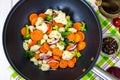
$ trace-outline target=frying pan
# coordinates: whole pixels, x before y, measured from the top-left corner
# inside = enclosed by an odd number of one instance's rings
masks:
[[[101,49],[102,39],[102,31],[98,20],[94,12],[90,6],[83,0],[21,0],[16,4],[9,14],[6,20],[3,31],[3,45],[5,53],[8,59],[8,60],[14,69],[23,77],[27,80],[72,80],[76,79],[77,80],[84,76],[87,72],[91,70],[95,63],[99,55]],[[60,69],[51,71],[43,72],[36,66],[32,63],[28,59],[24,57],[24,50],[22,46],[22,41],[23,43],[22,37],[20,33],[21,28],[26,24],[29,24],[28,16],[32,13],[34,12],[38,13],[43,12],[49,8],[56,9],[56,10],[60,10],[64,11],[68,16],[69,14],[74,22],[79,21],[85,21],[87,25],[87,31],[85,32],[86,38],[85,40],[87,44],[87,47],[81,52],[82,54],[82,58],[81,56],[76,64],[75,68],[71,69],[70,68],[64,69]]]

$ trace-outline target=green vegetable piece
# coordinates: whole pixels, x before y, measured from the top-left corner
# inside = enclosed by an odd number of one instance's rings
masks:
[[[59,44],[59,45],[64,46],[66,45],[64,41],[60,41]]]
[[[75,50],[74,51],[72,54],[73,54],[73,57],[81,57],[81,53],[79,51]]]
[[[51,15],[47,15],[45,18],[46,21],[52,21],[52,16]]]
[[[66,16],[67,21],[70,21],[70,16]]]
[[[56,24],[53,28],[55,30],[59,30],[59,28]]]
[[[81,57],[81,53],[79,51],[77,54],[77,57]]]
[[[77,43],[73,41],[69,41],[68,39],[65,39],[65,43],[70,44],[75,44]]]
[[[61,34],[63,38],[67,38],[67,36],[71,33],[68,31],[64,32],[61,33]]]
[[[28,24],[27,26],[26,24],[26,33],[24,37],[23,35],[23,39],[27,40],[30,39],[29,28]]]
[[[32,58],[33,57],[35,53],[31,51],[25,51],[24,54],[24,56],[28,58]]]
[[[65,24],[65,28],[66,32],[71,26],[72,28],[73,23],[70,19],[70,16],[66,16],[67,22],[66,26]]]
[[[87,23],[83,22],[82,23],[81,31],[85,32],[86,30],[86,24]]]
[[[39,40],[37,44],[40,46],[41,46],[41,42]]]

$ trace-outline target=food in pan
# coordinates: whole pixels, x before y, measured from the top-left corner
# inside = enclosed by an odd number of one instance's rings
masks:
[[[74,22],[71,20],[70,16],[65,14],[63,11],[59,10],[48,9],[43,13],[38,14],[36,13],[31,13],[29,17],[30,24],[26,24],[25,27],[22,27],[21,32],[21,33],[23,37],[23,47],[25,51],[24,56],[30,59],[30,61],[34,62],[35,65],[39,66],[39,67],[42,71],[55,70],[59,68],[63,68],[61,69],[68,68],[74,68],[77,61],[80,56],[81,58],[81,51],[85,49],[86,48],[85,35],[86,27],[86,23],[82,21]]]

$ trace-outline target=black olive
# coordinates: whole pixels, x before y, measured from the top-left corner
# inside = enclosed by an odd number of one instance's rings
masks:
[[[107,54],[112,54],[116,52],[118,48],[118,44],[116,40],[114,38],[110,37],[105,37],[107,38],[103,38],[102,51]]]

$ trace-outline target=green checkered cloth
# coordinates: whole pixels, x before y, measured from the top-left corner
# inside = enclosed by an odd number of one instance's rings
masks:
[[[117,28],[116,28],[111,24],[111,20],[108,19],[103,16],[99,11],[96,5],[92,3],[94,2],[91,0],[87,0],[88,3],[92,6],[96,13],[98,17],[101,24],[103,35],[107,33],[111,33],[116,36],[120,39],[120,35]],[[114,65],[120,58],[120,54],[119,53],[113,56],[106,56],[101,52],[99,57],[96,63],[96,67],[97,66],[105,70],[109,67],[111,66],[115,66]],[[90,71],[81,79],[79,80],[100,80],[100,78],[95,74],[91,71]],[[19,75],[10,65],[10,68],[9,68],[11,71],[11,76],[12,80],[26,80],[24,79],[20,76]]]

